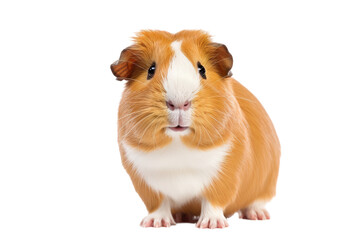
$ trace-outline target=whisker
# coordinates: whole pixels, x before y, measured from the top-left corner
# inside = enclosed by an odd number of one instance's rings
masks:
[[[153,141],[156,148],[157,146],[157,141],[156,143],[155,132],[153,135]],[[160,122],[159,120],[156,126],[155,125],[155,130],[156,130]]]
[[[212,138],[211,137],[205,126],[203,124],[203,127],[205,131],[209,137],[212,143],[212,145],[215,145]]]
[[[201,127],[199,128],[200,132],[200,135],[198,143],[198,148],[201,140],[202,134]]]
[[[140,113],[139,115],[137,115],[133,117],[129,120],[126,122],[131,122],[135,119],[142,116],[141,115]],[[128,125],[126,124],[124,124],[119,130],[118,128],[118,133],[120,133],[123,129],[124,128]],[[150,113],[149,115],[142,118],[143,119],[138,122],[138,123],[150,116],[152,115]]]
[[[218,95],[218,96],[207,97],[204,99],[210,99],[219,98],[223,98],[227,99],[230,97],[226,96],[222,96]],[[249,102],[256,103],[255,101],[245,98],[235,95],[234,94],[235,98],[238,98]]]
[[[159,116],[157,117],[153,120],[152,121],[149,125],[148,123],[148,126],[145,128],[141,137],[139,140],[138,144],[139,146],[142,139],[146,132],[152,124],[152,123],[158,119],[159,119]]]
[[[203,119],[209,123],[213,128],[214,126],[214,130],[218,133],[216,134],[221,138],[223,143],[225,143],[225,142],[222,136],[216,127],[211,124],[206,118],[201,118]],[[207,115],[211,117],[220,124],[217,120],[208,114]],[[194,116],[196,117],[200,117],[200,116],[195,114]],[[201,124],[198,125],[202,126]]]
[[[122,143],[133,129],[146,119],[149,117],[153,116],[151,115],[149,115],[145,117],[135,124],[125,135],[124,137],[123,135],[123,140],[120,142]]]
[[[118,121],[123,119],[124,118],[132,115],[138,113],[143,113],[148,112],[148,110],[142,109],[141,110],[133,112],[131,112],[125,115],[120,118],[118,118]]]
[[[225,143],[225,142],[222,136],[219,132],[215,126],[214,128],[215,130],[219,136],[222,140],[223,143]],[[221,123],[209,114],[208,116],[209,116],[215,120],[219,125],[219,126],[223,125]],[[207,121],[206,117],[205,120]]]

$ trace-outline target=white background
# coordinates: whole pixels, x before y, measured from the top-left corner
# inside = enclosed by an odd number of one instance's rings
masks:
[[[1,1],[0,6],[0,181],[0,239],[141,239],[197,239],[292,239],[336,237],[355,239],[359,237],[360,210],[359,212],[360,112],[360,10],[358,1],[210,1],[91,1],[33,1]],[[234,58],[233,76],[252,91],[265,106],[276,127],[282,146],[282,155],[277,195],[268,206],[272,219],[266,222],[239,220],[236,215],[229,219],[230,227],[222,230],[200,230],[189,224],[179,224],[168,229],[144,229],[138,226],[147,211],[122,167],[117,145],[117,109],[124,83],[116,81],[109,68],[110,64],[118,58],[121,50],[131,44],[130,38],[140,29],[159,29],[174,32],[184,29],[203,29],[213,35],[215,41],[226,44]]]

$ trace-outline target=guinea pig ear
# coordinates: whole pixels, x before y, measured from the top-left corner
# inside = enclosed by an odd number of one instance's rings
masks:
[[[221,77],[225,78],[230,77],[232,76],[231,69],[233,64],[233,60],[232,56],[225,45],[223,44],[215,43],[211,43],[211,52],[210,59],[213,65],[216,67],[217,71]]]
[[[122,80],[126,79],[127,80],[131,80],[131,78],[135,78],[137,76],[135,76],[137,68],[139,60],[139,56],[137,52],[134,48],[134,46],[130,46],[130,47],[124,49],[121,53],[119,60],[115,61],[112,65],[111,63],[111,69],[112,73],[116,76],[116,79],[121,81]]]

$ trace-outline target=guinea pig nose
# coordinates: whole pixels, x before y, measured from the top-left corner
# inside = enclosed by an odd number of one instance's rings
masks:
[[[183,110],[188,110],[190,108],[191,104],[191,102],[189,101],[187,101],[179,108]]]
[[[176,107],[175,106],[171,101],[166,101],[166,106],[172,111],[174,111]]]
[[[176,109],[184,110],[185,111],[189,109],[191,105],[191,102],[189,101],[184,102],[186,103],[180,104],[174,104],[170,101],[166,101],[166,106],[172,111],[174,111]]]

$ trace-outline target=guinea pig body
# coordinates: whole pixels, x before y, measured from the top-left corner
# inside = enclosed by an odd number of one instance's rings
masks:
[[[211,42],[209,35],[201,31],[183,31],[175,34],[159,31],[143,31],[138,34],[133,45],[123,51],[119,60],[112,65],[112,71],[119,80],[126,79],[127,82],[119,108],[118,121],[118,139],[122,162],[132,181],[137,192],[147,207],[149,214],[140,224],[145,227],[154,227],[169,226],[178,222],[195,220],[198,228],[220,228],[228,226],[226,218],[238,211],[240,217],[263,220],[270,218],[264,206],[275,194],[280,155],[280,145],[275,130],[269,117],[260,103],[247,89],[231,77],[232,57],[224,45]]]

